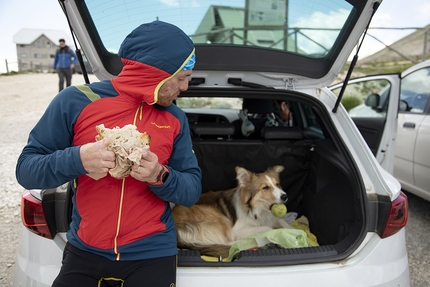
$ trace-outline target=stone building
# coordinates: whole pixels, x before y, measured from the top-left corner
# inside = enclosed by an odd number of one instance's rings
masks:
[[[48,72],[52,71],[52,67],[54,60],[56,50],[59,48],[59,39],[63,38],[68,46],[74,49],[74,46],[69,34],[62,31],[56,30],[28,29],[22,29],[13,36],[13,41],[16,45],[17,58],[18,62],[18,72],[31,71],[35,71]]]

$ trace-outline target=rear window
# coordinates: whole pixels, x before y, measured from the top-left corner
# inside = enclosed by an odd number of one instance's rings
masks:
[[[185,31],[197,45],[230,45],[263,47],[271,50],[286,51],[315,58],[325,57],[335,45],[342,28],[346,26],[347,20],[354,8],[351,4],[343,0],[334,0],[323,3],[318,0],[305,1],[299,0],[273,0],[269,1],[255,0],[232,0],[228,1],[200,0],[181,1],[177,0],[148,0],[142,1],[128,0],[118,1],[90,0],[85,2],[105,48],[112,53],[116,54],[122,41],[130,31],[142,23],[157,20],[165,21],[176,25]]]

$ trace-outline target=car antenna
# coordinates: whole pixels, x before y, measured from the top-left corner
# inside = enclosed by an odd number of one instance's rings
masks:
[[[78,48],[76,39],[75,34],[72,27],[70,23],[69,17],[67,12],[66,7],[64,3],[65,0],[58,0],[58,1],[63,9],[64,14],[65,14],[74,44],[76,48],[75,52],[77,56],[79,63],[81,67],[82,74],[84,78],[86,84],[88,84],[90,83],[88,75],[83,58],[81,52],[80,48],[79,50]]]
[[[356,52],[351,63],[338,96],[337,100],[334,107],[332,111],[334,113],[336,113],[343,96],[345,90],[354,68],[358,59],[358,54],[368,30],[371,21],[374,15],[380,4],[379,2],[375,2],[373,5],[373,11],[362,37],[360,42],[357,47]]]

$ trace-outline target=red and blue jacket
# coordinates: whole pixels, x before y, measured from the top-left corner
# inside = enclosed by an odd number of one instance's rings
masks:
[[[177,254],[176,234],[170,208],[169,202],[189,206],[196,203],[201,193],[201,172],[192,149],[192,145],[187,118],[184,112],[175,105],[164,107],[157,105],[158,90],[162,84],[181,70],[194,53],[193,43],[184,33],[175,26],[159,21],[139,26],[125,38],[118,53],[125,66],[117,78],[85,85],[68,87],[59,93],[48,106],[44,114],[29,135],[28,142],[17,161],[16,174],[19,183],[27,189],[40,188],[52,188],[71,181],[74,188],[72,219],[67,237],[69,242],[77,248],[103,256],[112,260],[137,260],[168,256]],[[95,127],[103,123],[107,128],[121,127],[127,124],[135,124],[139,131],[148,133],[151,137],[150,148],[158,157],[160,163],[166,165],[171,173],[164,184],[155,186],[137,180],[129,176],[123,179],[116,179],[110,176],[95,180],[88,176],[82,164],[79,154],[80,146],[94,141],[97,134]]]

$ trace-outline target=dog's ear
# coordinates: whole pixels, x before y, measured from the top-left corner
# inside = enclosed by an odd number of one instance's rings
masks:
[[[279,174],[280,173],[285,169],[284,166],[280,165],[275,165],[277,166],[274,166],[270,168],[269,169],[270,172],[274,172],[273,171]]]
[[[235,169],[237,177],[236,177],[240,186],[246,185],[250,183],[252,174],[251,172],[242,167],[238,167],[238,165]]]

